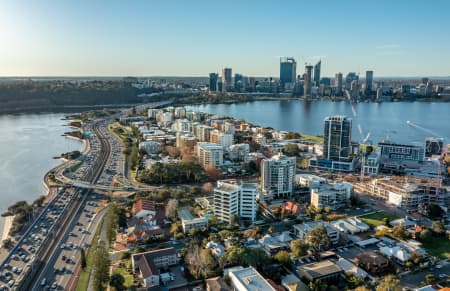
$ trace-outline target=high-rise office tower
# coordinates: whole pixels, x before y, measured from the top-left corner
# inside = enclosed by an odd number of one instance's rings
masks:
[[[325,118],[324,125],[324,136],[323,153],[324,159],[334,161],[349,161],[351,152],[351,142],[352,120],[344,116],[335,115]]]
[[[226,91],[225,92],[229,91],[233,88],[232,77],[232,69],[230,68],[223,68],[222,73],[222,91]]]
[[[319,61],[314,67],[314,74],[313,79],[314,77],[314,84],[315,86],[319,86],[320,84],[321,66],[321,60],[319,60]]]
[[[234,79],[234,88],[236,92],[241,92],[243,90],[244,86],[244,76],[241,74],[235,74]]]
[[[365,85],[365,89],[366,93],[370,94],[372,90],[373,86],[373,71],[369,70],[367,72],[366,70]]]
[[[311,96],[312,86],[312,74],[313,66],[309,65],[307,65],[305,66],[304,85],[304,96],[305,98]]]
[[[287,57],[285,58],[280,58],[280,81],[282,86],[283,86],[287,83],[295,83],[296,79],[296,62],[294,58],[292,57]]]
[[[342,94],[343,78],[342,72],[341,74],[340,72],[335,74],[334,87],[335,85],[335,93],[336,95],[340,95]]]
[[[345,89],[349,90],[351,89],[351,85],[352,81],[358,81],[359,79],[358,75],[354,72],[349,72],[346,77],[345,82]]]
[[[218,74],[216,73],[210,73],[209,76],[209,90],[212,92],[216,92],[217,90]]]

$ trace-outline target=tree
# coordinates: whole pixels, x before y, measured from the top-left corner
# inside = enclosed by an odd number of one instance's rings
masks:
[[[217,269],[218,263],[212,255],[210,249],[204,249],[200,248],[198,244],[192,244],[189,248],[185,257],[185,260],[188,265],[188,268],[192,276],[197,279],[206,278],[214,274]]]
[[[392,235],[397,238],[403,240],[409,237],[409,234],[406,228],[402,225],[397,225],[399,226],[394,226],[392,230]]]
[[[214,180],[214,181],[219,179],[222,177],[222,173],[220,169],[217,168],[213,165],[211,164],[209,164],[205,166],[205,173],[210,179]]]
[[[428,274],[425,276],[425,280],[426,284],[431,285],[431,284],[435,284],[437,281],[437,279],[435,275],[433,274]]]
[[[86,264],[87,265],[85,252],[83,248],[82,247],[80,252],[81,254],[81,260],[80,265],[83,270],[86,268]]]
[[[2,247],[6,249],[8,249],[12,248],[13,244],[12,240],[9,238],[8,238],[2,241]]]
[[[310,231],[307,236],[307,242],[312,246],[319,250],[327,249],[329,248],[331,243],[325,227],[323,226],[318,226]]]
[[[104,286],[109,280],[109,270],[111,262],[110,261],[108,252],[106,248],[100,245],[97,248],[94,259],[94,263],[93,267],[94,271],[93,274],[94,290],[99,291],[104,290]]]
[[[288,267],[292,262],[290,258],[289,253],[286,251],[282,250],[275,254],[273,258],[280,263],[285,266]]]
[[[371,291],[371,289],[369,289],[364,286],[358,286],[358,287],[353,290],[356,291]]]
[[[213,183],[209,182],[205,183],[204,183],[202,187],[202,193],[205,194],[212,194],[214,189],[214,187]]]
[[[173,158],[178,158],[180,155],[181,154],[179,149],[177,147],[171,146],[166,146],[166,150],[169,156]]]
[[[115,273],[111,276],[109,284],[117,290],[119,291],[124,290],[125,290],[125,288],[123,284],[125,283],[125,279],[124,278],[121,274],[117,273]]]
[[[439,235],[441,235],[445,234],[446,230],[445,227],[441,221],[433,221],[432,224],[431,228],[433,232]]]
[[[432,235],[431,231],[427,229],[425,229],[420,232],[420,238],[422,241],[426,241],[430,239]]]
[[[235,225],[238,224],[238,216],[236,214],[232,214],[230,221],[231,225]]]
[[[304,241],[299,239],[297,240],[292,240],[290,244],[290,247],[295,256],[299,257],[304,256],[307,254],[308,247],[309,247],[307,243]]]
[[[430,204],[428,207],[428,215],[432,217],[441,217],[444,212],[440,206],[436,204]]]
[[[287,144],[283,150],[283,153],[288,156],[293,157],[291,156],[296,156],[298,155],[300,151],[298,145],[296,144]]]
[[[167,203],[165,210],[165,214],[168,218],[172,219],[176,218],[178,206],[178,200],[176,199],[170,199]]]
[[[388,275],[384,277],[384,281],[383,279],[376,288],[376,291],[401,291],[400,282],[399,280],[391,275]]]
[[[411,251],[413,252],[410,252],[409,256],[409,260],[415,264],[419,264],[422,258],[422,255],[420,254],[416,251]]]

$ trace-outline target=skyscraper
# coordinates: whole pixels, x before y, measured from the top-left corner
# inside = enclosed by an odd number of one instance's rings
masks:
[[[350,161],[351,146],[351,142],[352,120],[344,116],[335,115],[327,117],[324,122],[324,135],[323,154],[323,158],[327,160],[334,161]]]
[[[366,94],[370,94],[372,90],[373,86],[373,71],[369,70],[367,72],[366,70],[365,84],[365,88]]]
[[[216,92],[217,90],[218,74],[216,73],[210,73],[209,76],[209,90],[212,92]]]
[[[287,57],[285,58],[280,58],[280,81],[282,86],[283,86],[287,83],[295,83],[296,79],[296,62],[294,58],[292,57]]]
[[[232,78],[232,69],[230,68],[223,68],[222,73],[222,91],[228,92],[229,90],[230,92],[233,87]]]
[[[243,90],[244,86],[244,76],[241,74],[235,74],[234,79],[234,88],[236,92],[241,92]]]
[[[334,87],[335,85],[335,93],[336,95],[340,95],[342,94],[343,78],[342,72],[341,74],[340,72],[335,74]]]
[[[313,66],[309,65],[307,65],[305,66],[304,85],[304,97],[306,98],[311,96],[312,86],[312,74]]]
[[[351,89],[351,85],[352,81],[358,81],[359,79],[358,75],[354,72],[349,72],[346,77],[345,82],[345,89],[349,90]]]
[[[319,60],[319,61],[314,67],[314,74],[313,79],[314,77],[314,84],[315,86],[319,86],[320,84],[321,66],[321,60]]]

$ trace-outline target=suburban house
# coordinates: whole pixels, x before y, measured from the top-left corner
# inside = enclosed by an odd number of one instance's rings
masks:
[[[154,201],[148,199],[142,198],[140,198],[133,204],[132,209],[132,213],[134,217],[139,218],[149,218],[149,216],[154,217],[156,214],[156,210]]]

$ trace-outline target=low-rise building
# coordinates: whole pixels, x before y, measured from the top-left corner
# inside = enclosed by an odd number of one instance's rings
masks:
[[[156,154],[161,148],[162,147],[160,143],[155,141],[144,141],[140,143],[139,144],[139,150],[143,150],[144,151],[148,154]]]
[[[176,265],[178,263],[176,250],[173,248],[167,248],[163,249],[145,252],[132,255],[132,268],[134,273],[138,273],[140,278],[143,280],[143,286],[147,288],[152,287],[156,287],[160,285],[159,277],[160,275],[160,269],[166,268],[170,266]]]
[[[156,210],[154,201],[147,199],[144,198],[140,198],[133,204],[132,209],[132,214],[134,217],[141,218],[150,218],[155,216],[156,214]]]
[[[308,241],[308,234],[311,230],[321,226],[325,227],[326,230],[331,243],[333,244],[337,244],[339,240],[339,231],[331,225],[322,221],[312,221],[314,222],[310,222],[299,224],[297,224],[293,226],[293,233],[300,239]]]
[[[250,153],[250,149],[249,144],[245,143],[240,143],[242,144],[237,144],[231,145],[228,149],[228,151],[229,159],[233,161],[244,161],[247,154],[248,155]]]
[[[329,207],[332,209],[336,209],[340,207],[345,206],[351,195],[353,191],[353,187],[351,184],[343,182],[345,183],[323,184],[315,188],[311,188],[311,204],[317,208],[324,208]]]
[[[258,271],[252,267],[242,268],[244,267],[236,267],[228,270],[228,274],[231,280],[231,284],[234,290],[239,291],[276,291],[276,289],[269,284],[269,283],[262,275],[258,273]]]
[[[225,148],[229,148],[233,143],[234,136],[231,134],[225,133],[216,129],[210,133],[210,141],[211,143],[220,145]]]
[[[360,253],[356,256],[355,261],[356,265],[363,266],[363,268],[372,273],[378,273],[384,271],[389,265],[389,260],[383,256],[379,254],[370,251],[366,252]]]
[[[439,186],[441,182],[437,179],[430,179],[392,176],[382,178],[372,179],[362,184],[358,183],[353,183],[355,190],[366,193],[373,196],[381,198],[394,205],[414,209],[420,209],[423,205],[427,205],[431,203],[443,205],[447,196],[446,189]]]
[[[309,282],[312,282],[317,280],[324,281],[329,281],[336,280],[342,273],[343,275],[343,270],[336,264],[329,260],[326,260],[309,264],[298,267],[298,272],[299,276]]]
[[[181,221],[183,232],[186,233],[190,231],[190,229],[195,229],[199,230],[203,228],[207,228],[208,226],[208,219],[205,217],[194,217],[190,211],[186,208],[182,208],[178,210],[178,215]]]
[[[296,174],[295,178],[295,182],[296,186],[304,188],[317,188],[326,183],[327,183],[327,179],[325,178],[310,174]]]

